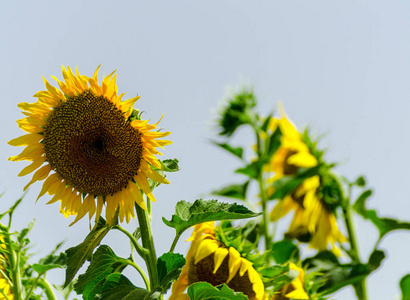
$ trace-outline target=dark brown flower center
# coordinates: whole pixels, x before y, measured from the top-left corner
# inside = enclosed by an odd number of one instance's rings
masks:
[[[295,154],[297,154],[297,152],[293,150],[289,150],[287,154],[286,155],[284,162],[283,169],[284,169],[283,171],[284,175],[292,175],[296,173],[298,169],[298,167],[294,165],[290,164],[288,164],[287,159]]]
[[[141,163],[143,147],[141,139],[141,133],[136,129],[132,127],[123,114],[112,102],[102,96],[96,96],[89,92],[86,92],[77,96],[71,97],[54,108],[48,120],[44,133],[44,148],[47,160],[52,168],[69,184],[82,193],[105,196],[114,194],[127,186],[129,182],[137,172]]]
[[[213,274],[214,266],[214,253],[205,258],[200,261],[195,265],[192,259],[189,266],[188,279],[188,283],[191,284],[197,282],[204,281],[216,286],[220,285],[224,283],[229,287],[236,292],[241,292],[247,296],[251,300],[255,300],[256,295],[253,289],[253,286],[249,279],[248,272],[247,270],[242,277],[239,274],[239,270],[237,273],[229,283],[227,283],[229,276],[229,255],[226,256],[218,270]]]

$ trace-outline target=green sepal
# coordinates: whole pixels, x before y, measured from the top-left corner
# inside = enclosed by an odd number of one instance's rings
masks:
[[[176,280],[180,276],[182,269],[186,263],[186,261],[183,255],[176,253],[167,252],[162,255],[158,258],[157,265],[158,277],[162,293],[165,294],[167,290],[171,287],[172,282]]]
[[[190,203],[183,200],[177,203],[175,209],[175,213],[169,221],[163,217],[162,220],[167,226],[175,228],[177,235],[179,235],[187,229],[198,224],[211,221],[213,221],[243,219],[255,217],[260,215],[260,213],[255,213],[251,211],[244,206],[234,203],[232,204],[219,202],[216,200],[207,200],[198,199],[194,203]]]
[[[247,300],[248,298],[242,293],[235,292],[231,289],[225,284],[215,287],[208,283],[204,282],[198,282],[193,284],[188,287],[187,292],[189,299],[194,300],[216,300],[214,299],[223,300]]]
[[[228,186],[226,186],[218,190],[211,192],[212,195],[233,198],[243,200],[247,199],[246,198],[246,194],[250,181],[246,181],[245,183],[241,184],[232,184]]]
[[[265,288],[269,288],[273,291],[277,291],[294,280],[298,276],[298,272],[289,268],[289,265],[275,265],[273,266],[269,266],[264,268],[259,271],[262,279],[264,283]]]
[[[179,165],[179,160],[175,158],[173,159],[159,160],[160,163],[162,167],[162,170],[166,172],[175,172],[180,170]]]
[[[70,248],[65,251],[67,255],[67,262],[66,277],[65,282],[63,286],[65,287],[71,282],[78,271],[81,268],[85,261],[90,259],[92,254],[94,250],[100,243],[107,233],[112,229],[114,225],[107,225],[104,219],[101,216],[97,225],[87,236],[83,242],[75,247]]]
[[[106,277],[115,272],[121,272],[125,267],[128,264],[126,259],[121,258],[116,255],[111,248],[105,245],[101,245],[97,250],[92,256],[90,264],[87,269],[85,274],[79,276],[77,283],[73,286],[77,294],[82,294],[84,300],[91,300],[95,298],[95,295],[99,294],[102,290],[106,280]]]
[[[129,281],[127,277],[119,273],[114,273],[107,276],[105,281],[101,292],[98,299],[111,300],[115,300],[119,299],[126,300],[144,300],[146,296],[150,293],[148,290],[136,287]]]
[[[232,154],[241,159],[243,158],[243,148],[241,147],[237,147],[235,148],[230,145],[231,144],[225,143],[220,143],[213,141],[212,142],[212,143],[218,146]]]

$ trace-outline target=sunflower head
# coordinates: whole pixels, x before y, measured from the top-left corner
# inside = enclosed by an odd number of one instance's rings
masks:
[[[310,299],[308,294],[306,292],[304,286],[304,270],[300,268],[293,263],[289,263],[289,269],[293,270],[298,272],[298,276],[290,283],[281,288],[276,294],[275,293],[271,299],[272,300],[279,300],[298,299],[296,300],[303,299]]]
[[[331,244],[332,250],[335,254],[339,254],[339,250],[335,243],[341,243],[346,241],[346,239],[339,230],[337,225],[336,218],[334,214],[320,196],[318,190],[321,184],[319,175],[316,175],[309,178],[305,179],[303,183],[291,194],[287,196],[274,207],[271,213],[271,219],[275,221],[287,214],[292,210],[294,211],[294,216],[288,231],[286,235],[290,238],[296,238],[303,242],[308,242],[310,246],[321,251],[326,250],[329,244]]]
[[[183,269],[179,278],[173,285],[170,300],[183,299],[188,299],[188,297],[184,292],[189,285],[196,282],[205,281],[215,286],[225,284],[236,292],[242,292],[251,300],[260,300],[264,299],[264,286],[261,277],[255,269],[250,261],[245,258],[233,247],[228,247],[222,242],[218,241],[213,222],[201,224],[196,226],[190,239],[192,243],[187,255],[187,261],[186,265]]]
[[[271,160],[269,171],[276,173],[273,180],[277,180],[287,175],[294,175],[299,168],[310,168],[316,166],[318,162],[315,156],[312,155],[307,145],[305,144],[295,126],[286,115],[283,109],[282,105],[280,105],[281,118],[279,119],[272,118],[269,125],[269,129],[273,132],[278,128],[282,134],[281,139],[281,145],[277,151],[274,154]]]
[[[98,67],[92,78],[72,72],[69,67],[63,68],[63,81],[53,77],[57,81],[59,88],[52,86],[44,79],[46,90],[36,93],[37,103],[22,103],[18,105],[26,117],[17,121],[19,127],[29,133],[8,142],[14,146],[26,146],[22,153],[9,159],[13,161],[27,160],[33,162],[20,172],[19,177],[35,171],[31,181],[26,185],[25,189],[36,181],[45,180],[38,198],[47,193],[53,196],[49,203],[61,202],[61,211],[65,216],[76,215],[74,223],[89,213],[90,220],[95,213],[97,220],[104,205],[106,206],[106,218],[109,223],[114,222],[114,216],[117,211],[121,222],[135,216],[134,202],[145,209],[145,203],[141,194],[142,190],[150,200],[155,201],[151,191],[148,179],[161,183],[169,182],[155,170],[161,170],[161,164],[154,155],[160,154],[156,148],[171,144],[169,140],[157,140],[166,136],[170,133],[156,131],[158,123],[151,125],[140,119],[138,114],[133,109],[133,104],[138,100],[139,96],[122,101],[123,94],[117,95],[116,74],[112,73],[104,77],[100,85],[98,78]]]

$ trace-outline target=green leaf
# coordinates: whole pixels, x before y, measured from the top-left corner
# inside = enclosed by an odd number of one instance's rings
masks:
[[[106,225],[105,220],[100,217],[99,221],[96,227],[90,232],[82,243],[75,247],[70,248],[65,251],[67,255],[67,262],[66,277],[65,281],[64,286],[65,287],[71,282],[78,271],[81,268],[85,261],[90,259],[93,252],[95,248],[99,245],[101,241],[108,232],[112,229],[113,225]]]
[[[364,218],[369,220],[378,228],[380,236],[378,241],[380,241],[382,237],[391,231],[396,230],[403,229],[410,230],[410,223],[406,222],[402,222],[394,219],[386,218],[380,218],[375,210],[370,210],[366,209],[365,205],[365,201],[371,196],[372,192],[371,190],[366,190],[360,195],[353,206],[353,209],[360,215]]]
[[[239,199],[241,200],[245,200],[246,198],[246,192],[249,185],[249,181],[244,182],[246,183],[240,184],[234,184],[230,185],[218,190],[213,191],[212,194],[217,196],[221,196]]]
[[[179,277],[183,267],[186,263],[186,261],[183,255],[176,253],[167,252],[158,258],[157,265],[158,276],[163,295],[171,286],[172,282],[176,280]]]
[[[248,298],[242,293],[238,293],[231,290],[225,283],[221,286],[215,287],[208,283],[204,282],[198,282],[193,284],[188,287],[187,292],[189,299],[194,300],[206,300],[204,299],[213,300],[219,299],[222,300],[247,300]]]
[[[243,158],[243,148],[241,147],[237,147],[235,148],[230,145],[227,143],[219,143],[212,141],[212,143],[220,147],[225,150],[241,159]]]
[[[178,166],[179,160],[175,158],[173,159],[160,160],[160,163],[163,169],[163,171],[168,172],[175,172],[180,170],[179,165]]]
[[[262,169],[262,163],[258,161],[253,161],[255,162],[252,162],[246,166],[242,168],[235,170],[235,173],[243,174],[246,175],[252,179],[258,179],[258,177]]]
[[[92,256],[91,262],[85,274],[79,276],[77,283],[74,286],[76,292],[83,295],[83,299],[88,300],[94,299],[95,295],[101,292],[106,278],[111,274],[117,271],[120,271],[128,264],[126,259],[121,258],[115,255],[111,248],[105,245],[101,245],[97,250]]]
[[[410,274],[408,274],[401,278],[400,283],[400,288],[402,292],[402,300],[410,300]]]
[[[50,264],[46,265],[40,264],[33,264],[32,266],[34,270],[35,271],[39,274],[43,274],[47,272],[49,270],[57,268],[63,268],[65,267],[59,264]]]
[[[143,300],[149,293],[149,291],[141,288],[136,287],[123,275],[119,273],[113,273],[106,277],[100,296],[100,299],[109,300],[127,299],[129,300],[133,299],[138,300]]]
[[[211,221],[213,221],[243,219],[259,216],[261,213],[255,213],[251,211],[244,206],[241,205],[218,202],[217,200],[204,200],[200,199],[192,203],[187,202],[183,200],[177,203],[175,209],[175,213],[169,221],[163,217],[163,221],[167,226],[175,228],[177,235],[179,235],[187,229],[198,224]]]
[[[379,250],[376,250],[370,255],[368,264],[372,270],[375,270],[380,267],[382,261],[385,257],[385,253],[383,251]]]
[[[288,261],[292,258],[296,258],[296,260],[299,256],[299,251],[298,247],[290,240],[286,239],[281,241],[275,242],[272,246],[272,250],[271,254],[277,264],[283,264]]]
[[[303,263],[304,265],[308,265],[308,273],[317,272],[321,275],[314,280],[324,282],[323,286],[319,288],[319,292],[328,295],[348,285],[352,285],[357,283],[379,267],[385,256],[383,251],[375,250],[371,255],[367,264],[357,263],[341,264],[336,256],[331,251],[324,251],[319,253],[314,257],[306,259]]]

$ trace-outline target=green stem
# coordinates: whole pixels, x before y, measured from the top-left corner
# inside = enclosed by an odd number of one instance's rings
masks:
[[[142,278],[144,282],[147,289],[151,288],[150,287],[150,283],[146,275],[143,270],[142,270],[140,266],[139,266],[134,262],[130,260],[127,260],[127,263],[131,266],[133,267],[138,271]]]
[[[142,245],[148,252],[144,259],[146,263],[150,279],[150,290],[153,291],[158,285],[157,262],[157,258],[154,245],[152,232],[151,227],[150,218],[148,212],[140,207],[137,203],[135,206],[141,232]]]
[[[112,229],[116,229],[124,233],[128,237],[138,253],[145,261],[145,258],[148,254],[148,250],[140,246],[136,238],[129,232],[124,228],[119,225],[115,225]]]
[[[353,261],[357,263],[361,263],[359,253],[359,249],[353,224],[353,221],[350,204],[347,207],[343,208],[344,218],[348,234],[349,241],[350,245],[350,255]],[[367,300],[366,278],[362,278],[359,282],[353,284],[358,300]]]
[[[40,279],[37,283],[37,287],[38,285],[41,289],[42,288],[46,295],[48,300],[57,300],[57,297],[56,297],[52,288],[48,281],[44,279],[40,278]]]
[[[173,242],[169,251],[170,252],[172,253],[173,252],[178,241],[181,235],[182,234],[176,234],[175,238],[174,238]]]
[[[36,277],[34,281],[30,281],[30,285],[31,285],[30,289],[27,294],[25,298],[25,300],[31,299],[30,298],[30,297],[32,293],[37,286],[38,282],[39,281],[41,277],[44,273],[40,274],[38,274],[37,279]]]

